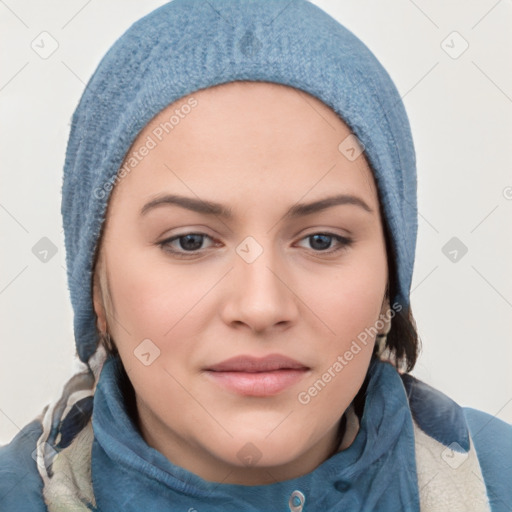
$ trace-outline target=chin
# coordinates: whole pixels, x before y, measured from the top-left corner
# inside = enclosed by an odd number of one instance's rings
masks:
[[[268,427],[260,430],[256,433],[252,430],[245,435],[241,433],[227,445],[230,448],[229,453],[224,453],[222,458],[227,457],[232,465],[243,467],[276,467],[288,464],[300,457],[309,448],[305,444],[304,436],[297,432],[297,436],[286,433],[280,435],[274,432],[268,435]]]

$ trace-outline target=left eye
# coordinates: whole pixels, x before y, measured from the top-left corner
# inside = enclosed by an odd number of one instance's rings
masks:
[[[213,240],[210,236],[203,233],[188,233],[175,236],[158,243],[164,250],[178,256],[191,256],[196,254],[202,249],[204,249],[203,245],[204,239],[208,239]],[[333,233],[313,233],[300,240],[308,240],[314,252],[333,253],[350,246],[353,242],[351,239]],[[334,240],[338,246],[333,249],[330,247]],[[174,245],[177,241],[178,247]]]
[[[334,234],[335,233],[316,233],[306,236],[301,240],[309,240],[315,252],[322,252],[333,253],[348,247],[352,244],[352,240],[346,237]],[[331,249],[331,243],[333,240],[338,243],[338,247]]]

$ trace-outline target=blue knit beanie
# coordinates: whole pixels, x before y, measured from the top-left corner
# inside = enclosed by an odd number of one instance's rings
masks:
[[[213,85],[239,80],[275,82],[300,89],[318,98],[337,113],[357,137],[374,172],[385,220],[391,236],[392,252],[397,272],[397,291],[391,300],[408,309],[417,233],[416,164],[409,123],[400,95],[388,74],[368,48],[348,30],[319,8],[305,0],[173,0],[133,24],[116,42],[106,54],[91,78],[73,115],[65,162],[62,192],[62,213],[64,226],[68,282],[74,314],[74,330],[78,356],[85,363],[96,351],[98,339],[92,296],[92,282],[94,258],[111,189],[126,154],[138,134],[157,113],[183,96]]]

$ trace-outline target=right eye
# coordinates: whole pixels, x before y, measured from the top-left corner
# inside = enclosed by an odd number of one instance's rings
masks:
[[[159,246],[165,251],[179,257],[185,257],[197,255],[201,252],[202,246],[205,238],[212,239],[209,235],[203,233],[191,232],[174,236],[158,243]]]

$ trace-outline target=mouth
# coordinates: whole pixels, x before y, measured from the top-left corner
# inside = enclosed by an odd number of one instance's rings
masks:
[[[244,396],[266,397],[276,395],[300,381],[304,376],[310,372],[310,368],[296,360],[277,354],[272,354],[262,358],[255,358],[251,356],[237,356],[212,366],[205,369],[206,375],[218,385],[228,390]]]

